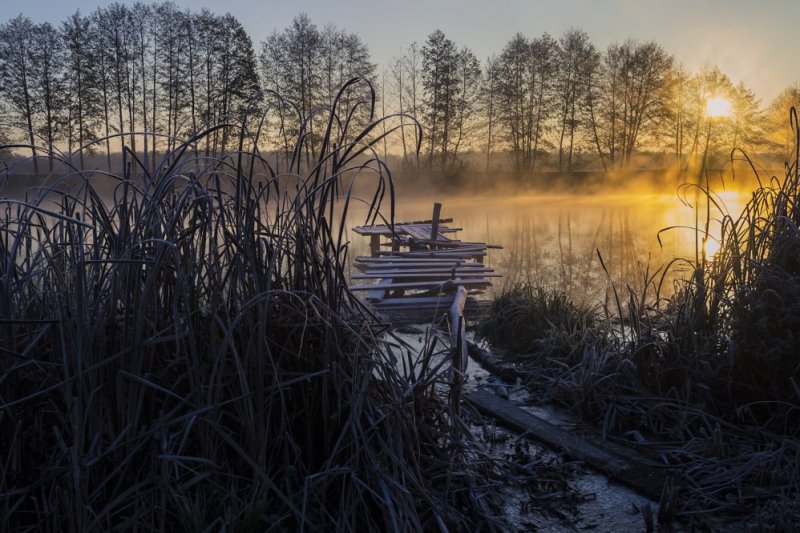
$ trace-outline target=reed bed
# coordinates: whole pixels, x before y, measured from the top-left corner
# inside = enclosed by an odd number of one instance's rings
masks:
[[[794,161],[786,164],[785,176],[764,181],[755,167],[750,165],[759,185],[739,217],[730,216],[706,182],[684,187],[686,197],[697,191],[705,221],[696,227],[699,252],[695,259],[678,260],[654,272],[642,266],[640,289],[611,287],[605,306],[593,313],[570,302],[568,296],[522,287],[511,288],[495,302],[494,312],[480,330],[489,341],[499,343],[513,335],[515,358],[529,387],[543,401],[558,401],[596,423],[607,437],[620,439],[681,472],[678,516],[704,522],[707,527],[720,527],[720,517],[736,518],[738,527],[759,531],[793,531],[800,519],[800,292],[800,128],[794,108],[789,118],[798,143]],[[691,265],[692,276],[676,283],[670,297],[661,296],[670,269],[681,263]],[[721,226],[720,251],[708,258],[704,252],[714,211],[721,214],[715,221]]]
[[[348,292],[345,275],[348,249],[345,236],[350,184],[359,179],[375,182],[368,218],[393,220],[394,187],[390,171],[374,153],[373,146],[398,128],[372,117],[364,130],[351,131],[352,109],[330,108],[325,132],[289,131],[282,119],[292,106],[270,93],[241,119],[216,121],[162,157],[154,171],[131,151],[124,152],[124,171],[116,175],[73,167],[74,155],[57,157],[56,165],[68,169],[22,201],[0,196],[0,529],[84,531],[118,529],[263,531],[268,530],[406,530],[495,528],[490,491],[499,473],[436,391],[447,379],[447,367],[431,364],[435,342],[419,353],[402,350],[412,372],[401,372],[395,340],[388,341],[384,326]],[[264,123],[280,124],[281,132],[298,140],[289,150],[263,153],[258,149]],[[238,139],[238,148],[217,157],[199,156],[207,135]],[[341,91],[359,91],[355,105],[374,112],[375,92],[364,80],[351,80]]]

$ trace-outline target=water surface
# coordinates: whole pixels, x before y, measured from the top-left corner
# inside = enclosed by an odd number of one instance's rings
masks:
[[[702,198],[679,199],[676,194],[611,195],[543,195],[514,197],[435,197],[411,200],[397,200],[396,221],[431,219],[433,201],[443,202],[442,217],[455,219],[451,226],[463,228],[455,237],[463,240],[487,242],[504,246],[501,250],[489,249],[485,262],[505,276],[495,283],[494,292],[501,290],[503,285],[529,281],[538,286],[566,291],[577,300],[598,303],[605,299],[612,282],[622,291],[628,285],[640,290],[646,276],[671,263],[661,294],[668,295],[673,289],[673,282],[687,276],[697,256],[706,216],[706,201]],[[709,257],[714,253],[719,232],[719,211],[711,209],[710,239],[706,246]],[[369,255],[368,239],[351,232],[351,254]],[[720,196],[729,212],[738,213],[743,201],[736,192],[724,192]],[[350,227],[363,222],[363,210],[357,207],[350,215]]]

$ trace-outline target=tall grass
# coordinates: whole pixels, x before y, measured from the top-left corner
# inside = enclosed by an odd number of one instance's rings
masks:
[[[372,219],[388,204],[388,221],[393,219],[394,204],[392,175],[372,149],[384,136],[383,119],[371,119],[364,130],[351,131],[352,109],[331,108],[323,134],[300,130],[290,151],[260,153],[261,126],[271,120],[280,124],[288,103],[270,94],[239,121],[219,121],[178,145],[151,172],[130,150],[125,152],[124,171],[117,175],[75,168],[68,156],[55,162],[68,170],[25,201],[0,196],[0,530],[9,531],[37,529],[79,531],[119,528],[155,530],[401,530],[493,526],[478,480],[485,472],[433,386],[447,379],[444,371],[412,360],[418,372],[402,373],[376,319],[348,292],[343,267],[347,260],[346,225],[350,184],[354,179],[374,180],[375,195],[368,210]],[[238,149],[215,158],[198,157],[200,143],[223,129],[238,142]],[[374,111],[375,91],[362,80],[351,80],[341,91],[361,91],[357,105]],[[430,359],[432,349],[407,358]],[[113,184],[107,196],[100,182]]]
[[[613,287],[603,312],[590,319],[564,296],[516,288],[497,301],[495,315],[485,324],[486,336],[498,340],[514,333],[515,339],[536,338],[539,347],[567,339],[566,349],[544,351],[532,349],[520,362],[528,384],[541,398],[562,402],[598,424],[606,435],[624,439],[668,465],[679,467],[685,474],[680,483],[683,489],[681,513],[690,518],[717,512],[746,515],[744,524],[757,530],[792,531],[800,519],[800,473],[796,467],[800,449],[800,200],[800,129],[794,108],[789,118],[798,142],[794,161],[787,163],[784,177],[763,181],[754,165],[750,166],[759,184],[739,217],[731,216],[707,184],[690,185],[687,190],[698,189],[706,222],[695,228],[700,245],[710,239],[710,213],[718,211],[721,230],[719,251],[710,258],[701,249],[694,261],[686,260],[692,267],[691,277],[678,282],[671,297],[662,297],[667,271],[680,261],[653,272],[643,266],[641,289]],[[507,304],[521,293],[524,297],[512,307]],[[572,324],[584,324],[577,333]]]

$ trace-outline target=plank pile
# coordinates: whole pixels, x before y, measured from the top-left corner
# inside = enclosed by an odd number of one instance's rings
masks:
[[[472,295],[467,299],[466,310],[473,310],[480,306],[474,297],[491,285],[491,279],[502,276],[483,263],[488,249],[501,247],[478,242],[466,242],[449,237],[460,229],[446,226],[452,219],[439,219],[441,204],[434,204],[433,218],[429,220],[382,225],[361,226],[353,229],[356,233],[370,237],[371,257],[357,257],[355,265],[361,273],[352,276],[351,291],[365,291],[367,301],[380,311],[398,312],[435,311],[446,312],[452,304],[458,287],[463,287]]]

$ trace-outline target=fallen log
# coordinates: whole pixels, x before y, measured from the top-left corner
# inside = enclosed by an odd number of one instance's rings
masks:
[[[656,501],[662,500],[662,490],[672,482],[672,473],[663,468],[649,464],[632,449],[622,456],[583,437],[552,424],[530,413],[511,403],[485,391],[475,391],[464,395],[465,399],[480,411],[496,418],[512,430],[522,433],[574,459],[582,461],[612,479],[619,482]]]

